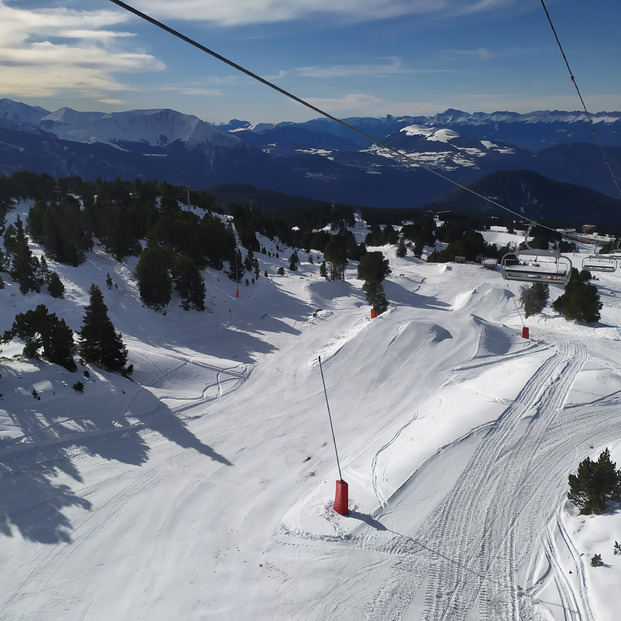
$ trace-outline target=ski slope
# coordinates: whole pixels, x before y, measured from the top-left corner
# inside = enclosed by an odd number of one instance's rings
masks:
[[[621,463],[621,333],[621,273],[597,274],[603,307],[601,324],[589,327],[566,322],[550,309],[526,321],[532,338],[523,340],[518,284],[475,265],[429,265],[410,256],[400,259],[386,246],[392,272],[383,285],[391,308],[372,321],[353,262],[343,283],[321,280],[316,251],[312,265],[303,250],[299,272],[289,272],[287,261],[256,253],[265,277],[239,289],[221,273],[205,271],[208,312],[185,312],[172,304],[164,315],[141,307],[131,264],[118,264],[97,249],[80,268],[49,264],[66,282],[65,300],[31,293],[23,297],[9,278],[0,294],[0,329],[9,329],[15,314],[44,303],[78,331],[92,281],[101,286],[114,326],[121,331],[135,369],[131,380],[82,365],[76,374],[44,362],[21,359],[18,343],[2,346],[0,390],[0,620],[202,619],[279,620],[609,620],[616,619],[614,596],[621,574],[621,556],[613,556],[613,542],[621,539],[619,505],[604,516],[579,516],[566,501],[567,477],[586,456],[596,457],[606,446]],[[321,356],[343,475],[349,486],[350,514],[346,518],[332,511],[337,468],[317,357]],[[589,558],[600,552],[606,566],[593,569]],[[82,395],[71,388],[78,379],[86,384]],[[108,272],[117,286],[104,287]],[[552,300],[563,291],[551,286]]]

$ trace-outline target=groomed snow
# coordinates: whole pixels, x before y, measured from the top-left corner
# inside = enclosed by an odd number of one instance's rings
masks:
[[[257,253],[263,276],[239,290],[223,273],[206,271],[208,313],[185,312],[172,304],[165,315],[141,307],[131,263],[122,266],[97,249],[79,269],[50,263],[67,285],[65,301],[34,293],[22,296],[7,276],[0,294],[0,330],[9,328],[15,315],[43,303],[78,331],[92,281],[101,286],[114,326],[121,331],[135,369],[131,380],[90,367],[71,373],[45,362],[21,359],[19,344],[3,345],[0,386],[0,619],[75,620],[145,619],[292,620],[326,619],[615,620],[621,557],[613,555],[613,542],[621,540],[621,514],[615,505],[604,516],[579,516],[566,501],[567,477],[587,455],[595,458],[606,445],[621,464],[621,332],[621,273],[600,273],[596,282],[604,305],[600,325],[584,326],[566,322],[550,309],[526,321],[531,339],[522,338],[520,286],[476,265],[429,265],[410,256],[400,259],[386,246],[392,272],[384,284],[391,308],[372,321],[353,262],[348,268],[345,283],[324,281],[319,275],[320,254],[300,251],[300,271],[287,270],[291,249],[279,249],[280,260]],[[321,356],[343,477],[349,483],[349,517],[332,510],[338,473],[318,361]],[[600,552],[606,566],[591,568],[590,558]],[[79,380],[85,385],[82,395],[71,388]],[[107,272],[116,286],[104,286]],[[563,290],[551,286],[553,300]],[[581,256],[569,256],[578,268]]]

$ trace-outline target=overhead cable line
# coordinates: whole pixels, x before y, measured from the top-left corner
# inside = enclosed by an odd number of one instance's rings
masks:
[[[119,0],[109,0],[120,7],[176,37],[241,72],[300,104],[354,132],[375,144],[413,163],[423,169],[437,176],[467,192],[482,199],[488,203],[512,214],[521,220],[526,220],[534,225],[553,231],[556,230],[540,224],[480,193],[423,164],[415,158],[363,132],[342,120],[330,114],[260,76],[192,39],[176,30],[123,2]]]
[[[621,189],[607,157],[606,153],[597,133],[593,119],[587,108],[575,78],[572,71],[565,53],[547,8],[545,4],[544,0],[540,0],[555,38],[569,73],[571,81],[575,88],[590,125],[596,141],[601,151],[606,165],[611,175],[614,184],[620,196],[621,196]]]

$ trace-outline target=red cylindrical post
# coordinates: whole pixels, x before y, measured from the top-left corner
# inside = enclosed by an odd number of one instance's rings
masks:
[[[525,326],[524,325],[522,332],[522,337],[526,339],[529,339],[529,328]]]
[[[348,484],[343,480],[336,480],[336,492],[334,506],[334,510],[338,513],[342,515],[348,515]]]
[[[377,311],[373,308],[371,308],[370,314],[371,312],[371,317],[372,319],[377,317]]]

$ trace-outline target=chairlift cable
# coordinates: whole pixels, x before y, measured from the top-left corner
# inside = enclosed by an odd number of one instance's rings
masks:
[[[490,198],[460,183],[438,171],[427,166],[411,156],[373,137],[317,107],[305,100],[282,88],[216,52],[174,29],[125,3],[120,0],[109,0],[113,3],[123,9],[152,24],[222,62],[258,81],[270,88],[323,116],[354,132],[375,144],[413,163],[421,168],[485,201],[490,204],[534,225],[556,232],[556,230],[536,222]]]
[[[593,119],[587,108],[584,100],[572,71],[565,53],[547,8],[545,4],[544,0],[540,0],[555,38],[569,73],[571,81],[575,88],[592,130],[595,139],[602,153],[605,164],[611,175],[614,184],[621,197],[621,189],[610,164],[606,153],[597,133]]]

